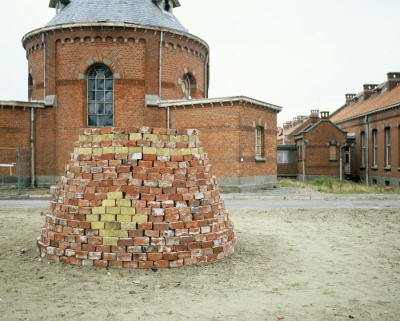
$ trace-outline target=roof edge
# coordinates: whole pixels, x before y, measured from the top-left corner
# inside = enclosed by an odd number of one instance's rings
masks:
[[[43,33],[54,32],[58,30],[78,28],[87,27],[91,28],[96,27],[113,27],[141,29],[165,32],[181,36],[199,43],[205,47],[209,52],[210,50],[209,45],[202,39],[190,33],[175,29],[164,27],[149,25],[145,25],[129,23],[121,22],[87,22],[83,23],[76,23],[55,25],[38,28],[31,31],[24,35],[21,41],[24,48],[27,41],[31,38],[37,36],[37,34]]]
[[[212,98],[193,99],[187,100],[162,101],[157,105],[161,108],[187,106],[206,104],[212,104],[229,103],[238,102],[236,101],[247,103],[251,105],[254,105],[274,110],[278,113],[282,110],[282,107],[264,102],[257,100],[244,96],[228,96],[230,97]]]
[[[333,123],[337,124],[352,120],[370,115],[381,112],[391,109],[400,107],[400,102],[390,105],[377,109],[364,113],[360,114],[344,119],[336,121]]]
[[[1,108],[6,107],[10,107],[33,108],[45,108],[45,103],[39,102],[22,101],[4,100],[0,100],[0,106]]]

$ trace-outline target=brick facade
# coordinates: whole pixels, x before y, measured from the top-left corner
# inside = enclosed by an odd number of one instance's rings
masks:
[[[179,128],[201,128],[203,135],[202,139],[209,150],[215,166],[215,173],[221,177],[222,187],[232,191],[276,186],[276,115],[282,108],[245,97],[208,99],[209,69],[209,48],[206,42],[191,34],[173,29],[120,22],[84,22],[51,26],[29,32],[22,40],[27,55],[30,83],[28,95],[31,101],[55,101],[46,104],[46,108],[36,110],[34,125],[35,178],[37,186],[49,186],[58,182],[80,129],[88,126],[88,73],[94,66],[101,65],[107,66],[113,74],[113,126],[121,127],[141,126]],[[262,130],[262,161],[255,159],[255,136],[257,127]],[[8,141],[4,138],[0,127],[0,146],[8,146]],[[31,138],[22,131],[15,136],[25,140]],[[175,102],[185,102],[188,106],[176,108]],[[190,80],[189,90],[184,86],[186,78]],[[31,124],[27,123],[25,129],[29,130]],[[225,148],[227,142],[230,146],[229,150]]]

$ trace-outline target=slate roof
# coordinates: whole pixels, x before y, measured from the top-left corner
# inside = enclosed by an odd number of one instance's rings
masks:
[[[379,95],[375,95],[365,100],[364,99],[358,102],[353,102],[347,105],[341,107],[333,113],[331,114],[330,119],[333,122],[339,122],[351,118],[364,115],[365,114],[370,113],[376,110],[396,104],[400,103],[400,86],[398,86],[389,91],[388,90],[383,93]]]
[[[178,20],[174,15],[163,11],[151,0],[71,0],[69,4],[49,22],[46,26],[50,26],[64,24],[70,24],[88,22],[121,22],[162,27],[173,29],[184,32],[188,31]]]

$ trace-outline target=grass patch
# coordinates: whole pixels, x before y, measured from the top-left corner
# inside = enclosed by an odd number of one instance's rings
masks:
[[[348,300],[350,303],[357,303],[358,301],[358,300],[356,297]]]
[[[328,295],[333,296],[337,293],[336,292],[332,290],[325,289],[323,293],[324,295]]]
[[[391,304],[390,303],[390,301],[384,301],[380,300],[379,299],[378,304],[383,305]]]
[[[326,193],[347,194],[368,194],[372,193],[381,194],[400,194],[400,189],[394,188],[389,189],[391,190],[386,190],[386,187],[377,185],[365,185],[365,183],[356,183],[352,181],[342,180],[335,178],[324,176],[322,176],[317,179],[303,183],[303,182],[297,180],[287,179],[279,179],[278,181],[281,187],[306,187],[317,191]]]
[[[294,282],[296,283],[289,284],[288,287],[289,291],[291,289],[298,289],[302,287],[306,287],[308,284],[308,282],[302,282],[304,283],[298,282]]]

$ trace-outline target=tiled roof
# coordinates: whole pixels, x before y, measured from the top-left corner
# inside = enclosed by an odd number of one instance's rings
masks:
[[[379,95],[375,95],[365,100],[364,99],[358,102],[353,102],[347,105],[341,107],[333,113],[331,115],[330,119],[332,122],[336,122],[354,117],[368,113],[373,112],[373,111],[399,103],[400,103],[400,85],[390,90],[388,90],[383,93]]]
[[[68,24],[88,22],[121,22],[155,26],[168,28],[186,32],[188,31],[178,20],[174,15],[163,11],[151,0],[71,0],[69,4],[49,22],[46,26],[50,26],[62,24]]]

